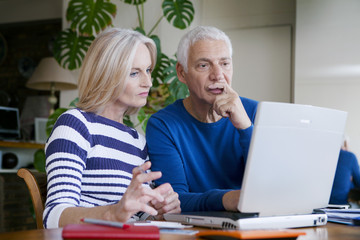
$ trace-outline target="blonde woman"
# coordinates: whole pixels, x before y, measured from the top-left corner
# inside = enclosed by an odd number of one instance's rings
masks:
[[[180,212],[180,203],[177,195],[168,183],[161,185],[154,189],[150,188],[148,183],[161,177],[161,172],[148,172],[150,165],[145,138],[135,130],[123,124],[123,115],[135,113],[140,107],[144,106],[151,86],[151,72],[154,67],[156,59],[156,47],[153,41],[140,33],[130,30],[112,28],[99,35],[92,43],[85,57],[79,79],[79,101],[76,109],[70,110],[61,115],[57,121],[45,147],[46,157],[46,168],[48,179],[48,188],[47,199],[43,218],[44,228],[56,228],[72,223],[80,223],[82,218],[93,218],[123,222],[138,220],[143,220],[150,216],[159,218],[163,214],[169,212]]]

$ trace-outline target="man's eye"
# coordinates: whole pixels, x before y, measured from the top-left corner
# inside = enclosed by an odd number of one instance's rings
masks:
[[[200,63],[199,65],[198,63],[198,68],[203,69],[207,68],[208,66],[208,64],[206,63]]]
[[[131,72],[130,75],[130,77],[135,77],[140,73],[138,72]]]
[[[223,61],[222,66],[227,67],[231,66],[231,63],[229,62],[224,62]]]

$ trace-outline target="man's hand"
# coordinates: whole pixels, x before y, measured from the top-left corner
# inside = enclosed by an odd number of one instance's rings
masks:
[[[173,189],[169,183],[164,183],[158,187],[153,190],[159,193],[164,197],[164,201],[160,202],[155,199],[154,199],[150,202],[150,206],[151,206],[158,211],[158,215],[157,215],[153,217],[157,220],[163,220],[163,214],[168,213],[179,213],[181,212],[179,196]]]
[[[225,82],[223,92],[217,96],[213,104],[213,110],[219,115],[223,117],[228,117],[236,129],[245,129],[251,126],[251,122],[237,93]]]
[[[230,211],[238,211],[238,209],[237,209],[240,196],[240,190],[232,190],[234,191],[230,191],[226,193],[225,193],[222,199],[223,205],[225,209],[225,210]]]
[[[161,172],[154,172],[144,173],[149,169],[151,165],[150,161],[148,161],[138,167],[134,168],[132,172],[133,176],[129,185],[121,200],[116,204],[112,205],[113,209],[112,213],[115,221],[126,222],[131,216],[140,211],[146,212],[151,215],[159,215],[158,211],[152,206],[148,205],[152,201],[163,202],[165,199],[164,194],[158,191],[156,191],[148,187],[144,187],[144,183],[157,179],[161,177]]]

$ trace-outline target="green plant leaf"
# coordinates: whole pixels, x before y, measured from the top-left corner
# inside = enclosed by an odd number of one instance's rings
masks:
[[[146,133],[146,129],[148,121],[151,115],[149,113],[148,116],[143,122],[142,125],[142,129],[144,133]]]
[[[53,128],[55,124],[55,123],[60,115],[68,110],[67,108],[59,108],[55,110],[54,113],[49,116],[46,126],[46,131],[47,137],[49,137]]]
[[[173,26],[180,29],[184,29],[188,27],[191,23],[193,21],[194,15],[195,12],[191,1],[187,0],[164,0],[162,6],[163,11],[164,15],[169,23],[172,23]]]
[[[176,78],[171,82],[169,87],[170,95],[171,97],[172,95],[175,99],[182,99],[187,97],[189,93],[187,86],[183,83],[181,82]]]
[[[61,66],[70,70],[80,68],[84,57],[91,43],[95,39],[92,37],[78,36],[75,32],[70,29],[68,29],[59,33],[59,34],[55,40],[54,45],[54,56],[55,58]]]
[[[126,126],[134,128],[134,125],[132,121],[131,120],[129,115],[125,115],[123,119],[123,121]]]
[[[153,83],[153,87],[158,87],[159,85],[159,84],[163,83],[163,81],[166,77],[167,75],[165,71],[170,65],[170,61],[168,57],[165,54],[161,53],[160,60],[158,60],[154,70],[153,69],[152,75]]]
[[[38,149],[34,154],[34,165],[35,169],[36,169],[40,172],[45,172],[45,163],[46,159],[44,150],[42,149]]]
[[[145,29],[139,28],[141,27],[136,27],[134,30],[146,36],[146,34],[144,30]]]
[[[146,2],[146,0],[124,0],[124,3],[134,5],[140,5]]]
[[[171,59],[169,59],[169,63],[170,63],[168,67],[164,69],[164,75],[166,76],[163,81],[165,83],[170,83],[171,81],[178,80],[177,75],[176,68],[177,60]]]
[[[138,113],[138,118],[137,116],[139,123],[140,126],[141,124],[142,129],[144,132],[145,134],[146,130],[147,123],[149,119],[152,114],[146,113],[144,110],[144,108],[141,108]]]
[[[79,99],[78,97],[76,98],[72,101],[71,102],[69,105],[69,107],[76,108],[76,104],[78,103]]]
[[[151,35],[150,37],[155,43],[157,50],[157,60],[155,61],[159,62],[161,60],[162,56],[161,45],[160,38],[156,35]]]
[[[116,14],[116,5],[107,0],[71,0],[67,9],[67,20],[71,22],[70,28],[73,30],[77,30],[83,35],[92,36],[101,31],[112,24],[112,19]]]
[[[167,67],[164,71],[164,73],[166,77],[164,79],[164,83],[170,84],[168,89],[170,93],[168,97],[166,98],[165,103],[166,106],[178,99],[182,99],[187,97],[188,95],[189,97],[189,92],[187,87],[184,83],[180,82],[177,76],[176,69],[176,65],[177,61],[173,59],[170,59],[170,66]]]

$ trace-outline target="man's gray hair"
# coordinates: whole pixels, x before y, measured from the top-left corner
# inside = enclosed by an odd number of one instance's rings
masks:
[[[232,56],[232,45],[230,40],[228,36],[222,31],[217,28],[209,26],[197,26],[197,27],[193,29],[184,35],[181,39],[178,46],[177,53],[177,57],[178,61],[183,67],[186,73],[188,71],[187,67],[189,51],[190,47],[198,41],[201,40],[220,40],[224,41],[227,45],[229,50],[230,56]]]

